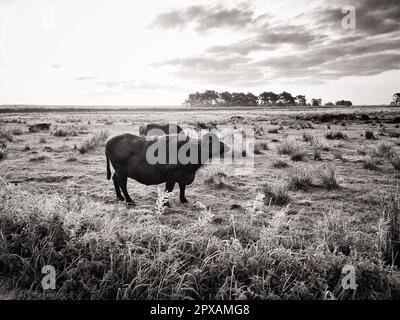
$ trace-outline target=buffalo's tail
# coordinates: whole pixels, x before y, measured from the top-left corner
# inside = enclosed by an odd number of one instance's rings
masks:
[[[107,168],[107,179],[110,180],[111,178],[110,162],[107,154],[106,153]]]

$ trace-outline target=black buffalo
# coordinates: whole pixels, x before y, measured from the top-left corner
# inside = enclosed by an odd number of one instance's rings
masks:
[[[183,130],[179,125],[173,124],[163,124],[152,123],[145,125],[141,125],[139,128],[139,134],[143,136],[156,136],[174,134],[178,134],[182,132]]]
[[[228,151],[228,147],[218,139],[216,135],[207,132],[200,140],[194,139],[190,139],[182,135],[166,135],[156,138],[150,138],[132,135],[133,134],[124,134],[114,137],[107,142],[105,149],[107,164],[107,180],[111,179],[110,161],[115,171],[112,177],[116,193],[118,200],[123,201],[125,199],[128,204],[136,204],[129,195],[127,189],[127,178],[131,178],[145,185],[156,185],[166,182],[165,188],[167,192],[171,192],[177,182],[180,189],[180,201],[186,204],[185,188],[194,181],[197,170],[209,159],[214,156],[218,156]],[[162,158],[164,155],[166,161],[162,161],[154,162],[154,159],[150,159],[149,154]],[[151,153],[159,147],[159,151]],[[178,155],[177,159],[173,159],[174,155]],[[186,158],[178,156],[184,154]]]

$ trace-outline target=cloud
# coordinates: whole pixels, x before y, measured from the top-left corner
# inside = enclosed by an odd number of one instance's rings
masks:
[[[214,71],[228,69],[233,67],[239,64],[242,64],[251,61],[251,59],[245,57],[235,56],[223,58],[208,57],[200,56],[195,57],[181,58],[173,59],[161,62],[155,63],[154,66],[170,66],[188,68],[199,69],[199,68],[210,71]]]
[[[169,71],[179,78],[205,83],[259,85],[269,80],[288,81],[292,79],[303,79],[313,83],[350,76],[367,76],[376,75],[386,71],[400,69],[399,49],[400,43],[400,0],[343,0],[343,3],[332,5],[326,1],[311,15],[309,21],[296,21],[297,25],[292,25],[290,21],[273,24],[268,15],[255,16],[254,12],[249,9],[224,9],[219,6],[207,11],[205,6],[185,7],[182,11],[174,10],[159,16],[156,20],[165,27],[185,27],[192,24],[198,30],[217,27],[235,28],[240,25],[245,29],[245,37],[234,42],[218,44],[205,48],[203,52],[195,56],[172,59],[154,64],[156,66],[170,66]],[[344,15],[341,10],[344,5],[353,4],[356,8],[357,30],[346,31],[340,26]],[[221,12],[221,16],[230,16],[227,20],[211,18],[217,12]],[[257,21],[249,26],[249,21]]]
[[[317,43],[328,37],[323,34],[318,34],[312,31],[308,30],[303,26],[284,25],[271,27],[267,24],[264,24],[263,27],[257,28],[257,35],[249,37],[228,45],[219,45],[210,47],[207,51],[213,53],[227,54],[232,53],[246,55],[252,52],[267,50],[266,51],[279,49],[283,45],[289,45],[301,47],[306,47],[314,43]]]
[[[51,68],[56,69],[58,69],[62,67],[62,65],[58,64],[55,64],[51,65]]]
[[[95,76],[78,76],[80,77],[77,77],[73,80],[81,81],[83,81],[94,80],[98,78]]]
[[[254,13],[246,4],[242,4],[235,8],[225,8],[221,6],[215,6],[195,5],[177,9],[172,9],[166,12],[159,14],[150,26],[153,27],[159,27],[164,29],[177,28],[183,28],[188,26],[192,26],[199,32],[203,32],[207,30],[218,28],[223,28],[227,27],[232,28],[242,28],[258,20],[254,17]]]
[[[133,80],[106,80],[102,81],[99,81],[95,83],[109,91],[117,90],[124,91],[149,90],[175,90],[179,88],[175,85],[169,84],[152,82]]]

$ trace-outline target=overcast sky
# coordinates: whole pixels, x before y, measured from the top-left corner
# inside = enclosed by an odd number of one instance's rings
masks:
[[[0,104],[171,105],[180,105],[190,92],[205,90],[251,92],[258,94],[264,91],[290,91],[293,95],[304,94],[309,98],[322,98],[324,102],[348,99],[357,104],[384,104],[390,102],[392,95],[400,90],[400,0],[345,0],[341,1],[313,0],[215,1],[148,0],[144,1],[120,0],[67,0],[0,0]],[[347,3],[356,7],[356,30],[342,29],[342,7]]]

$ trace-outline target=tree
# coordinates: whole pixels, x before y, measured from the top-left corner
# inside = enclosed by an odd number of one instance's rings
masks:
[[[393,100],[392,104],[396,105],[396,106],[400,105],[400,93],[395,93],[393,96]]]
[[[252,106],[257,106],[258,104],[258,97],[253,94],[249,92],[246,96],[247,100],[247,104],[245,105]]]
[[[322,105],[322,99],[312,99],[312,106],[317,107]]]
[[[272,92],[262,92],[264,93],[260,94],[258,98],[260,99],[262,104],[265,105],[274,105],[277,103],[278,99],[278,95]]]
[[[295,101],[297,105],[301,106],[305,106],[307,104],[306,100],[306,96],[304,95],[298,95],[297,97],[296,95]]]
[[[218,100],[220,96],[219,95],[216,91],[212,90],[206,90],[203,95],[203,99],[206,104],[209,105],[216,105]]]
[[[341,100],[336,102],[336,106],[345,106],[349,107],[352,106],[352,102],[351,101]]]
[[[286,106],[291,105],[295,105],[295,100],[293,96],[289,93],[285,91],[278,95],[278,101],[279,105],[284,105]]]
[[[232,92],[232,105],[235,106],[246,106],[248,102],[247,101],[247,95],[242,92],[243,93],[238,93],[234,92],[233,94]]]
[[[229,92],[225,91],[220,94],[220,98],[221,98],[223,104],[228,105],[230,105],[232,101],[232,94]]]

